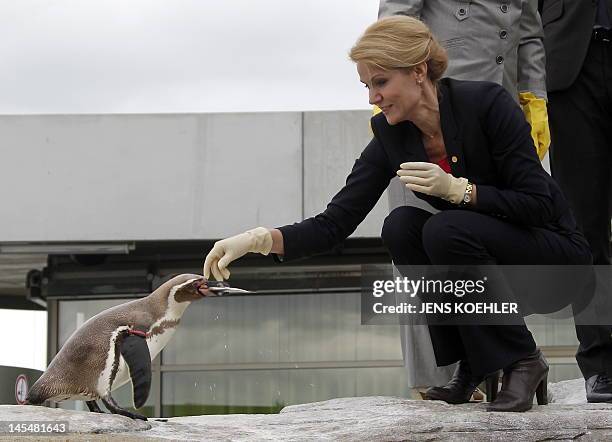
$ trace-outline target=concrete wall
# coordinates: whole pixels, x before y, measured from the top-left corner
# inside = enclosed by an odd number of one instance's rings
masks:
[[[220,238],[258,225],[275,226],[297,221],[320,212],[343,183],[355,160],[370,138],[368,110],[339,112],[227,114],[0,116],[0,143],[2,155],[0,165],[0,242],[151,240]],[[356,236],[378,236],[386,210],[385,195],[374,211],[358,229]]]
[[[371,113],[367,111],[347,111],[343,112],[313,112],[304,114],[304,214],[306,218],[321,212],[332,197],[345,184],[345,180],[355,161],[372,137],[369,126],[369,120]],[[353,236],[368,237],[378,237],[388,208],[387,196],[385,192],[374,208],[357,229]]]

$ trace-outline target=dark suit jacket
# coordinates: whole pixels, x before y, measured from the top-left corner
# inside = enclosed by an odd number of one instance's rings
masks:
[[[544,31],[544,42],[546,58],[547,91],[552,92],[568,88],[576,79],[585,59],[597,13],[597,4],[595,0],[539,0],[539,5]],[[612,18],[612,0],[598,0],[607,3],[609,15]]]
[[[453,176],[467,178],[477,185],[477,207],[472,210],[503,218],[509,222],[552,230],[583,241],[567,203],[554,180],[543,169],[537,156],[524,114],[507,91],[495,83],[444,79],[439,82],[441,126]],[[388,124],[383,114],[377,114],[371,121],[374,137],[356,161],[344,187],[339,191],[321,214],[298,223],[280,228],[284,238],[285,260],[329,250],[348,237],[371,210],[402,163],[410,161],[428,161],[419,129],[409,121],[392,126]],[[414,193],[440,210],[457,210],[457,206],[436,197]]]

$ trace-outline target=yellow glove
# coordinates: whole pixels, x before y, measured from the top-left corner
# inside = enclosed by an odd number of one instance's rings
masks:
[[[548,150],[550,143],[550,134],[546,102],[544,99],[536,97],[532,92],[521,92],[519,95],[519,100],[527,121],[531,127],[531,133],[540,161],[544,158]]]
[[[377,114],[382,112],[382,111],[378,106],[374,105],[373,104],[372,115],[373,116],[377,115]],[[372,134],[371,120],[368,121],[370,131]]]

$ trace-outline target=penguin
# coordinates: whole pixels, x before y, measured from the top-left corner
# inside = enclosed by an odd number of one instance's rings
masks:
[[[110,412],[147,421],[146,417],[122,408],[116,403],[110,393],[131,380],[132,384],[134,408],[142,408],[148,397],[151,384],[151,362],[167,344],[176,330],[183,314],[192,301],[208,296],[216,296],[216,292],[210,288],[215,285],[199,275],[183,274],[170,279],[146,297],[128,302],[103,311],[91,318],[73,333],[53,359],[44,373],[31,388],[26,399],[28,404],[39,405],[48,400],[60,402],[66,400],[84,400],[91,412],[103,413],[96,401],[100,398]]]

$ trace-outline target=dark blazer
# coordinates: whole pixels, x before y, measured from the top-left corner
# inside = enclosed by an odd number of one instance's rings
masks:
[[[442,79],[439,84],[441,126],[452,174],[457,177],[465,177],[477,185],[477,207],[468,209],[503,218],[512,223],[552,230],[581,240],[581,234],[576,231],[576,223],[558,186],[542,167],[536,153],[530,133],[530,128],[521,110],[507,91],[495,83]],[[284,259],[290,259],[329,250],[348,237],[371,210],[402,163],[410,161],[428,161],[419,129],[409,121],[390,126],[383,114],[377,114],[371,121],[374,137],[357,160],[343,187],[333,198],[323,213],[302,222],[280,228],[284,239]],[[440,210],[457,210],[459,207],[441,199],[415,192],[416,195]]]
[[[544,31],[544,42],[546,57],[547,91],[552,92],[568,88],[576,79],[585,59],[597,13],[597,2],[593,0],[539,0],[539,5]],[[610,17],[612,17],[612,0],[597,0],[602,2],[606,2]]]

